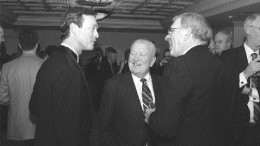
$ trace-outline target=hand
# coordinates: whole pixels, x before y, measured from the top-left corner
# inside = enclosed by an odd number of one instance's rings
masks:
[[[250,95],[252,90],[250,87],[244,86],[243,90],[240,92],[244,95]]]
[[[243,71],[246,78],[248,78],[254,75],[255,73],[260,71],[260,57],[258,56],[257,58],[250,62],[246,69]]]
[[[153,113],[155,110],[155,108],[147,108],[145,111],[145,120],[148,124],[149,118],[152,112]]]

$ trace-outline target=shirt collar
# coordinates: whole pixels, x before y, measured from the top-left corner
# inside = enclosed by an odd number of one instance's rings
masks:
[[[61,45],[66,47],[73,51],[77,56],[77,60],[76,60],[78,64],[79,62],[79,56],[75,50],[74,48],[67,44],[63,43],[61,43]]]
[[[251,54],[254,53],[259,54],[259,50],[258,49],[255,53],[245,42],[244,45],[244,46],[247,58],[247,59],[249,63],[252,59]]]
[[[144,78],[145,78],[147,82],[150,82],[151,80],[151,76],[149,72]],[[140,80],[142,79],[138,77],[132,73],[133,80],[141,82]]]

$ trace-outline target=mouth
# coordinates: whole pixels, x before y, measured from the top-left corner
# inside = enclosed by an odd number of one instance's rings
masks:
[[[139,67],[143,65],[141,63],[133,62],[132,64],[135,66]]]

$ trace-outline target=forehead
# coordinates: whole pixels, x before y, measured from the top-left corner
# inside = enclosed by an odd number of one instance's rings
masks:
[[[226,40],[228,36],[225,34],[221,33],[217,33],[215,36],[215,40]]]
[[[173,28],[181,26],[181,18],[179,17],[177,18],[176,18],[171,26]]]
[[[87,15],[83,15],[83,19],[84,21],[82,25],[85,26],[98,26],[95,16]]]
[[[138,52],[148,53],[149,51],[148,52],[149,49],[147,44],[143,42],[136,42],[136,44],[135,42],[131,48],[131,51]]]
[[[259,27],[260,27],[260,16],[257,16],[255,20],[254,22],[253,20],[253,25]]]

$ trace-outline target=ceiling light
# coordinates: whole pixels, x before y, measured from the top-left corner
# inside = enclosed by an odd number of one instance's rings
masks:
[[[111,5],[113,0],[78,0],[74,2],[77,3],[79,5],[95,6],[104,6]]]
[[[228,18],[231,19],[235,16],[232,15],[229,15]]]
[[[111,14],[110,11],[102,10],[94,10],[97,14],[96,13],[96,18],[97,20],[101,20],[107,17]]]

